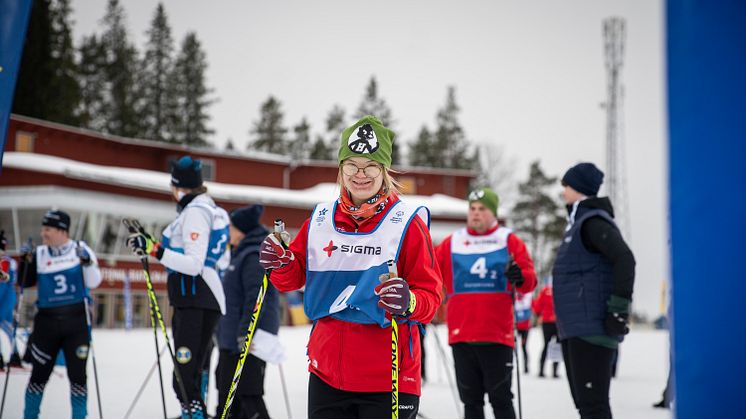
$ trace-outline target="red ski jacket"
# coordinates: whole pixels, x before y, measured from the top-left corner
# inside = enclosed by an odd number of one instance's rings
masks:
[[[554,309],[553,295],[552,286],[544,286],[539,293],[538,297],[532,302],[532,309],[540,319],[542,323],[556,323],[556,317]]]
[[[391,329],[372,324],[361,324],[343,321],[330,317],[323,317],[314,324],[308,345],[309,371],[331,386],[344,391],[363,392],[391,392]],[[428,228],[419,216],[415,216],[405,232],[397,265],[398,274],[406,280],[416,299],[416,308],[408,319],[424,324],[430,322],[441,303],[440,291],[442,287],[441,274],[434,257],[434,251]],[[417,326],[399,323],[399,392],[420,395],[421,386],[419,330]],[[306,284],[306,251],[308,244],[309,218],[289,246],[295,257],[295,261],[286,267],[273,271],[270,279],[277,289],[284,292],[299,289]],[[350,217],[341,211],[335,211],[334,221],[338,230],[345,232],[371,232],[386,213],[386,209],[358,227]],[[391,205],[399,198],[395,198],[387,205]]]
[[[443,275],[443,280],[447,294],[447,320],[449,331],[449,344],[464,342],[492,342],[514,347],[514,316],[512,299],[510,293],[464,293],[454,294],[451,246],[451,236],[449,236],[435,248],[436,257]],[[525,282],[516,290],[523,293],[531,292],[536,286],[536,276],[531,258],[523,241],[512,233],[508,237],[507,250],[521,269]],[[488,235],[494,232],[500,226],[498,225],[480,235]],[[469,234],[479,236],[475,231],[468,229]]]

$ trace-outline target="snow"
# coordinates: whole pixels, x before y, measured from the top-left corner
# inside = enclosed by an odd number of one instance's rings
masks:
[[[670,411],[652,408],[652,404],[660,399],[668,371],[668,332],[635,328],[622,345],[617,378],[612,381],[611,402],[614,416],[619,418],[660,419],[672,417]],[[152,329],[130,330],[94,330],[94,347],[100,383],[104,418],[123,418],[155,360]],[[578,417],[571,399],[563,368],[560,368],[562,379],[536,378],[539,357],[543,341],[540,328],[532,328],[529,337],[530,374],[521,376],[523,418],[569,419]],[[283,366],[293,419],[306,417],[308,374],[306,368],[306,345],[311,326],[280,328],[280,339],[286,347],[287,360]],[[426,418],[456,418],[457,412],[445,373],[442,359],[436,350],[433,328],[429,327],[426,341],[428,374],[430,381],[423,385],[420,412]],[[41,418],[70,417],[69,390],[63,367],[56,367],[57,374],[53,374],[46,389],[41,410]],[[283,397],[279,367],[269,364],[266,371],[265,399],[272,418],[288,418]],[[157,418],[162,416],[161,398],[156,372],[152,377],[130,417],[135,418]],[[5,413],[7,418],[21,418],[23,408],[23,396],[29,376],[28,372],[11,374],[6,402]],[[178,404],[170,384],[171,362],[166,352],[162,358],[168,413],[169,417],[178,416]],[[89,417],[98,418],[92,362],[88,362]],[[207,402],[209,412],[215,413],[217,394],[212,382]],[[443,324],[436,328],[441,342],[446,342],[446,330]],[[444,348],[451,369],[450,349]],[[212,367],[216,364],[218,352],[214,351]],[[490,409],[486,408],[487,418],[493,417]],[[547,373],[551,370],[549,362],[545,367]],[[514,376],[513,385],[516,394],[516,381]]]

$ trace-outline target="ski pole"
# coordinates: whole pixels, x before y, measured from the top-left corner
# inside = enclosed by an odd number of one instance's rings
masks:
[[[519,359],[517,333],[518,335],[517,325],[516,318],[517,320],[517,315],[515,307],[516,293],[515,286],[511,284],[511,302],[512,300],[514,319],[513,318],[514,332],[514,351],[516,362],[517,394],[518,392],[518,403],[519,419],[522,419],[522,402],[520,380],[520,363]],[[513,255],[510,255],[508,266],[514,263]]]
[[[281,363],[278,364],[281,382],[283,394],[284,399],[287,412],[288,419],[292,419],[292,417],[289,398],[287,389],[285,379],[283,368]]]
[[[93,365],[94,379],[96,390],[99,418],[103,419],[102,408],[99,383],[97,371],[97,365],[93,343],[92,328],[92,322],[90,308],[87,296],[84,296],[83,300],[84,300],[86,322],[89,335],[89,348],[91,355]],[[76,239],[76,246],[80,249],[80,241]],[[85,288],[85,279],[83,276],[83,285]],[[79,228],[77,232],[81,231]]]
[[[151,320],[151,324],[153,328],[153,332],[155,348],[156,352],[158,355],[156,361],[158,371],[158,375],[159,379],[160,389],[164,419],[167,419],[165,396],[163,381],[162,367],[160,359],[163,352],[166,348],[165,345],[163,349],[159,350],[159,345],[157,335],[156,318],[155,309],[151,301],[149,299],[149,307]]]
[[[140,257],[146,282],[148,296],[154,310],[161,330],[174,366],[174,373],[180,393],[185,404],[189,403],[186,390],[179,370],[178,363],[165,326],[162,315],[152,283],[149,272],[148,255],[143,253]],[[123,219],[124,226],[133,234],[147,234],[141,225],[138,220]],[[189,411],[189,417],[192,418],[191,411]],[[155,324],[152,326],[155,328]]]
[[[451,371],[446,360],[446,355],[437,332],[437,328],[434,324],[430,323],[430,325],[433,331],[433,335],[435,336],[436,344],[440,357],[445,369],[446,375],[451,392],[457,412],[457,417],[460,418],[462,417],[459,400],[457,394],[457,390],[453,382],[453,379],[451,375]]]
[[[392,413],[392,419],[398,419],[399,402],[398,401],[398,377],[399,373],[398,360],[398,325],[394,316],[392,314],[391,319],[392,332],[391,337],[392,363],[391,367],[392,373],[391,409]],[[389,278],[394,278],[398,277],[397,268],[393,260],[387,261],[389,272]]]
[[[92,329],[92,325],[88,300],[85,296],[84,298],[84,302],[86,314],[86,320],[89,333],[89,349],[90,349],[93,366],[94,374],[94,378],[96,389],[98,407],[99,415],[100,419],[103,419],[99,382],[97,371],[97,366],[95,352],[93,344]]]
[[[243,350],[238,360],[232,381],[221,417],[221,419],[225,419],[228,416],[243,369],[244,364],[249,351],[250,346],[258,320],[267,290],[269,270],[263,275],[262,283],[252,313],[248,328]],[[284,246],[287,246],[283,237],[285,230],[284,222],[280,219],[276,219],[274,223],[274,230],[273,234],[277,237]]]
[[[146,376],[143,382],[137,392],[133,400],[127,410],[124,416],[124,419],[128,418],[142,394],[146,386],[157,367],[160,374],[160,358],[166,350],[165,346],[161,348],[158,354],[157,361],[153,363]],[[164,398],[163,391],[163,387],[161,384],[161,390],[162,398]],[[166,417],[165,412],[165,398],[164,401],[164,418]],[[162,376],[161,379],[162,382]]]
[[[30,258],[31,254],[25,254],[25,260],[26,264],[22,265],[24,269],[21,276],[20,288],[18,302],[14,313],[11,337],[11,354],[17,350],[16,336],[20,315],[20,311],[22,310],[24,293],[29,265],[31,262]],[[10,375],[10,366],[8,366],[6,372],[6,376],[3,390],[2,399],[0,403],[0,419],[3,414],[7,391],[8,383]],[[32,239],[30,236],[27,241],[27,245],[29,249],[33,249],[33,244]]]

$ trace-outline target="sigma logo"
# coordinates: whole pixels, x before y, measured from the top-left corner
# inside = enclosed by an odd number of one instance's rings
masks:
[[[342,244],[338,246],[334,244],[331,239],[327,246],[321,249],[326,252],[328,257],[331,257],[333,252],[337,250],[343,253],[355,254],[372,255],[381,255],[382,251],[381,246],[370,246],[356,245]]]

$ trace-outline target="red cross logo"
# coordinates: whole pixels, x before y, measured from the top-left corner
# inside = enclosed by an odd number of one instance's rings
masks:
[[[327,252],[328,257],[331,257],[333,251],[337,249],[338,247],[333,245],[333,241],[331,239],[328,245],[328,246],[322,249],[323,250]]]

